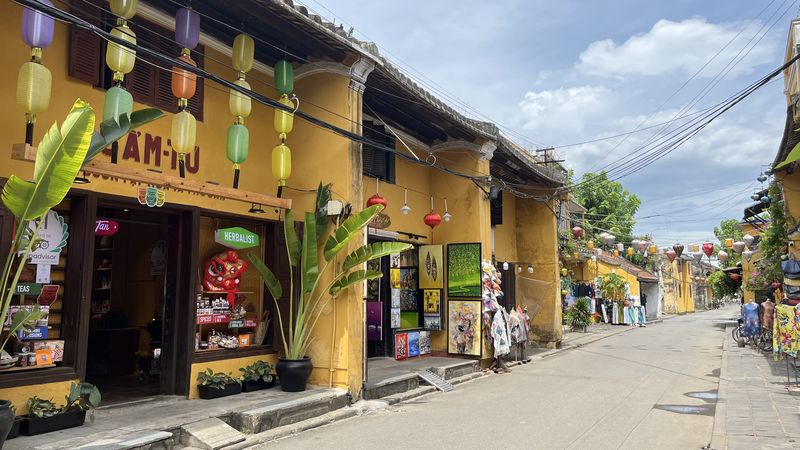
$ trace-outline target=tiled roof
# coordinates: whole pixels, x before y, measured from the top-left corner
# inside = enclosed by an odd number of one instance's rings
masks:
[[[658,277],[650,272],[634,264],[622,257],[618,257],[605,252],[600,257],[601,261],[610,264],[618,266],[630,274],[636,276],[639,281],[648,282],[658,282]]]

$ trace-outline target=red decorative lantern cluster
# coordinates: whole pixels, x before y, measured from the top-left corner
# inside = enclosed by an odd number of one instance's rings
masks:
[[[382,205],[385,210],[388,204],[387,200],[383,197],[376,193],[367,200],[367,207],[371,207],[375,205]]]
[[[713,243],[709,242],[705,242],[702,246],[703,251],[706,255],[706,256],[710,258],[713,253],[714,247]]]

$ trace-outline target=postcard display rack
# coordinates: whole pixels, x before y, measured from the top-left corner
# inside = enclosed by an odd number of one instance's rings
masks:
[[[247,294],[256,294],[252,292],[220,291],[209,291],[203,290],[197,296],[196,334],[195,351],[208,351],[222,349],[233,349],[253,345],[255,331],[259,326],[259,322],[252,318],[247,318],[242,302]]]
[[[432,284],[432,278],[441,283],[443,270],[441,246],[432,246],[428,245],[410,249],[401,253],[390,255],[391,312],[390,316],[391,328],[395,330],[394,335],[395,359],[399,360],[431,354],[430,337],[431,331],[441,331],[441,285]]]

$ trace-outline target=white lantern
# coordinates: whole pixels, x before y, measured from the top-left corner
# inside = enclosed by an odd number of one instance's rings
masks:
[[[754,237],[753,236],[749,234],[745,234],[743,237],[743,240],[745,244],[748,248],[750,248],[754,241]]]
[[[728,255],[726,251],[720,250],[717,255],[717,259],[722,263],[723,263],[728,259]]]
[[[734,251],[738,252],[742,252],[742,250],[744,250],[746,244],[744,243],[746,242],[738,241],[733,243],[733,247]]]

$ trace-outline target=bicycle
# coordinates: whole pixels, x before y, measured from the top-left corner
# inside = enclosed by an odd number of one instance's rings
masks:
[[[737,322],[737,326],[732,329],[732,333],[731,334],[734,341],[738,344],[740,337],[741,339],[741,334],[743,327],[743,320],[738,318]]]

